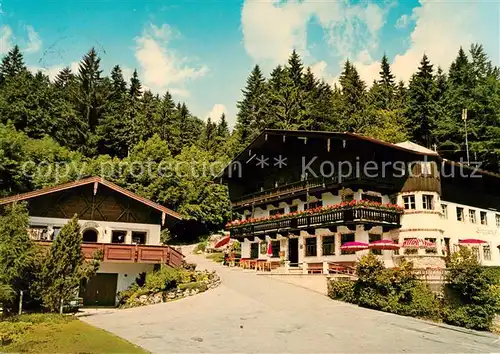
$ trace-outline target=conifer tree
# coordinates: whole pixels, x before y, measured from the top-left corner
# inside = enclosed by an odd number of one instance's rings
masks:
[[[295,49],[294,49],[291,54],[288,60],[288,66],[287,64],[288,70],[288,74],[294,86],[302,88],[304,84],[303,77],[303,65],[299,55],[297,53]]]
[[[339,80],[341,85],[341,102],[344,120],[342,123],[343,129],[352,132],[361,132],[368,124],[367,117],[365,113],[367,100],[366,95],[366,85],[361,79],[354,65],[348,60],[344,63],[344,68]]]
[[[391,71],[387,56],[384,53],[381,63],[380,79],[377,81],[375,81],[370,90],[370,94],[372,103],[376,108],[381,109],[388,110],[394,108],[394,97],[396,88],[395,81],[394,83],[395,78]]]
[[[17,75],[27,70],[25,65],[23,56],[18,46],[19,45],[15,45],[7,54],[2,60],[0,67],[0,86],[6,79],[13,78]]]
[[[94,275],[97,270],[98,263],[94,262],[86,263],[81,249],[82,237],[76,214],[68,223],[63,226],[51,246],[50,252],[47,256],[42,268],[40,282],[40,289],[44,306],[51,311],[58,311],[62,301],[63,303],[74,297],[82,280],[87,279]]]
[[[68,88],[72,82],[75,78],[70,68],[68,67],[64,67],[58,74],[55,79],[54,83],[57,88],[62,89]]]
[[[436,124],[436,104],[435,97],[436,87],[433,72],[433,66],[426,55],[424,54],[417,72],[411,78],[409,86],[409,105],[407,113],[411,139],[415,142],[430,148],[435,141],[434,131]]]
[[[230,134],[227,121],[226,118],[225,113],[222,113],[218,124],[217,127],[217,136],[221,138],[222,139],[226,139]]]
[[[137,70],[134,70],[133,74],[130,80],[130,88],[129,93],[132,100],[138,100],[140,97],[142,93],[142,85],[139,79],[138,75]]]
[[[91,132],[94,132],[99,122],[99,110],[101,103],[99,100],[99,94],[101,79],[100,60],[94,48],[91,48],[89,52],[83,57],[79,67],[78,77],[80,84],[80,95],[79,100],[82,106],[82,112],[89,128]]]
[[[21,291],[23,291],[25,296],[29,296],[30,292],[30,287],[33,280],[33,275],[35,268],[35,249],[33,244],[28,235],[29,218],[27,209],[25,203],[17,203],[6,206],[3,216],[0,216],[0,284],[6,285],[13,293],[10,299],[14,300],[19,297]],[[11,311],[15,306],[15,301],[3,303],[4,311]]]
[[[247,81],[246,86],[242,91],[243,95],[243,99],[237,103],[238,112],[237,115],[237,121],[235,129],[238,133],[240,138],[240,143],[243,147],[254,138],[258,134],[260,129],[265,121],[265,104],[266,86],[265,79],[262,74],[260,67],[257,64],[253,69]]]
[[[127,85],[125,80],[124,79],[122,70],[120,66],[116,65],[117,66],[114,66],[111,72],[111,77],[113,92],[111,98],[117,100],[115,99],[120,99],[127,91]],[[134,73],[136,74],[135,70]]]

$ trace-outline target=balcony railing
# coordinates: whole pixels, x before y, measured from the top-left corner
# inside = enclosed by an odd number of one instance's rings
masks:
[[[93,243],[83,243],[81,247],[85,258],[90,259],[94,256],[97,251],[102,251],[103,255],[103,261],[111,262],[132,263],[143,263],[166,264],[172,266],[181,266],[184,257],[181,252],[169,246],[142,245],[126,244],[115,244]],[[40,241],[36,243],[45,248],[50,247],[51,242]]]
[[[281,199],[291,195],[295,196],[306,191],[315,191],[330,187],[334,185],[344,185],[348,186],[354,183],[373,184],[377,186],[377,188],[385,188],[389,189],[394,188],[394,184],[389,182],[385,179],[380,179],[367,176],[344,176],[340,180],[338,176],[334,176],[330,178],[317,177],[319,178],[311,178],[306,180],[289,183],[276,187],[244,195],[232,202],[232,207],[235,208],[241,207],[245,205],[258,204],[271,200]]]
[[[282,196],[320,187],[322,187],[326,184],[337,183],[338,181],[336,177],[328,179],[320,178],[311,179],[289,183],[273,188],[245,195],[232,202],[232,206],[235,207],[262,201],[263,200],[274,198],[278,198]]]
[[[348,207],[340,209],[334,209],[316,214],[306,215],[299,215],[281,219],[264,221],[253,224],[244,224],[230,227],[231,237],[238,238],[250,237],[262,235],[268,232],[275,232],[284,233],[296,231],[301,229],[327,227],[334,226],[346,226],[360,224],[370,224],[382,226],[390,229],[400,227],[400,212],[388,209],[387,210],[361,206],[357,207]]]

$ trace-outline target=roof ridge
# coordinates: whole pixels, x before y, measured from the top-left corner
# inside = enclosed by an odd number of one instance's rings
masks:
[[[182,215],[162,205],[152,201],[135,193],[112,182],[105,179],[101,176],[93,176],[69,182],[54,186],[50,186],[39,189],[2,198],[0,198],[0,205],[8,204],[16,201],[25,200],[52,193],[85,185],[96,182],[114,190],[140,202],[151,207],[161,211],[171,216],[179,219],[183,219]]]

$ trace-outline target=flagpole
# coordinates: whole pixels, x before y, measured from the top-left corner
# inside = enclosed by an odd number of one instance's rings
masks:
[[[465,130],[465,138],[466,150],[467,164],[469,167],[470,163],[469,152],[468,142],[467,123],[467,109],[463,109],[462,112],[462,119],[464,120]]]

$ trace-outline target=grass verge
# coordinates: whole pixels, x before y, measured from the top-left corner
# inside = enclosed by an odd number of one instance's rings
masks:
[[[68,316],[52,314],[28,314],[0,321],[0,352],[50,353],[147,353],[143,349],[105,331],[85,323],[72,316]]]

